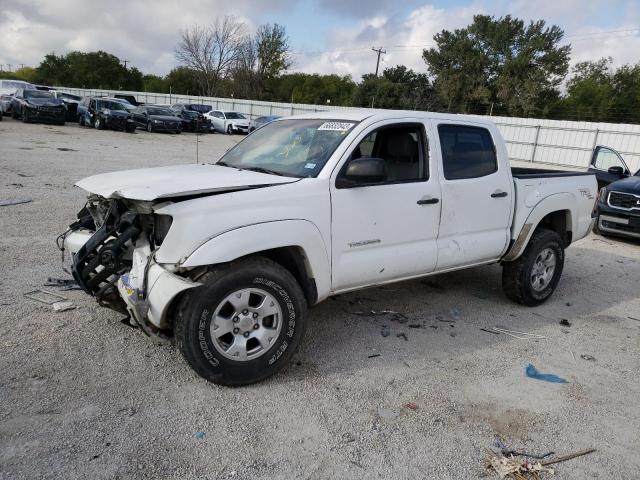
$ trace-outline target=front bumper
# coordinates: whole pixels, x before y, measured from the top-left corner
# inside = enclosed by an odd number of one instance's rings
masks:
[[[148,333],[153,333],[144,328],[150,325],[157,329],[165,329],[170,326],[167,317],[169,307],[178,294],[185,290],[196,287],[200,284],[181,277],[172,272],[166,267],[155,262],[152,257],[150,247],[147,241],[138,239],[132,248],[130,269],[119,275],[115,284],[118,293],[126,310],[137,323]],[[70,252],[73,264],[72,271],[77,281],[89,294],[94,295],[92,291],[86,288],[86,282],[81,279],[81,272],[77,269],[78,258],[86,250],[92,246],[92,242],[99,233],[84,229],[79,229],[66,235],[63,243],[64,249]],[[98,267],[98,272],[105,270]],[[99,255],[103,249],[98,249]]]
[[[627,211],[611,207],[605,203],[598,202],[598,229],[604,233],[640,239],[640,211]]]
[[[135,126],[132,119],[124,117],[106,116],[104,120],[105,127],[109,129],[121,131],[131,131],[135,129]]]
[[[34,121],[60,123],[66,121],[67,111],[65,107],[48,107],[44,106],[42,107],[25,107],[25,111],[27,112],[29,120]]]
[[[182,123],[178,121],[174,122],[169,122],[153,123],[153,129],[158,132],[163,131],[182,131]]]

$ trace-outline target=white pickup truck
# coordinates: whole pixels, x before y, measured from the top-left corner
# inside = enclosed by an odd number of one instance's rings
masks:
[[[402,111],[355,110],[312,114],[278,120],[250,134],[215,163],[184,165],[101,174],[80,180],[77,185],[89,192],[88,202],[57,244],[71,253],[73,274],[78,283],[102,305],[127,313],[148,335],[173,336],[186,361],[205,379],[224,385],[244,385],[264,379],[279,370],[293,355],[305,331],[307,307],[342,292],[485,264],[502,263],[504,292],[513,300],[532,307],[548,299],[557,286],[563,269],[565,247],[590,233],[597,185],[593,174],[511,168],[502,136],[491,122],[475,117]]]

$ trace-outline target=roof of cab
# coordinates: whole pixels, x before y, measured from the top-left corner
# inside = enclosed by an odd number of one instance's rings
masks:
[[[491,123],[491,121],[482,117],[457,114],[429,112],[424,111],[402,110],[364,109],[355,109],[336,110],[317,112],[311,112],[297,115],[287,118],[308,119],[321,119],[363,121],[367,119],[376,120],[381,120],[399,118],[426,118],[446,120],[458,120],[469,121],[477,123]]]

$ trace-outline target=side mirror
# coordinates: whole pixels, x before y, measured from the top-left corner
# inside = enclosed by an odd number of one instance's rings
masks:
[[[613,166],[608,169],[608,173],[612,175],[615,175],[621,177],[625,175],[625,171],[623,167],[621,166]]]
[[[385,161],[380,158],[366,157],[351,160],[348,164],[342,175],[340,175],[336,181],[336,188],[349,188],[374,184],[383,182],[387,180],[387,174]]]

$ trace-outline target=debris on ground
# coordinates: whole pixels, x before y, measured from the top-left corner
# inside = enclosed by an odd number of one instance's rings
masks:
[[[559,324],[563,326],[570,327],[572,324],[567,320],[569,319],[561,319],[559,323]]]
[[[596,361],[596,359],[594,356],[587,354],[583,354],[579,356],[584,360],[589,361]]]
[[[450,309],[450,313],[454,320],[459,320],[461,315],[461,314],[460,310],[454,307]]]
[[[62,147],[58,147],[57,150],[65,152],[76,152],[77,150],[70,148]]]
[[[545,473],[554,474],[554,469],[543,466],[540,462],[532,463],[526,459],[516,458],[512,456],[506,457],[499,453],[486,449],[485,467],[489,470],[493,470],[502,479],[506,478],[518,480],[523,480],[532,479],[537,480],[541,478],[539,473]]]
[[[386,338],[387,337],[390,335],[390,329],[389,325],[383,325],[381,329],[381,335]]]
[[[62,312],[74,309],[77,307],[70,301],[61,301],[53,304],[53,310],[58,312]]]
[[[6,199],[0,200],[0,206],[9,206],[27,203],[34,201],[30,198],[19,198],[17,199]]]
[[[413,411],[417,411],[418,409],[418,407],[416,403],[412,402],[409,402],[405,404],[402,406],[406,409],[412,410]]]
[[[398,338],[402,338],[406,341],[408,341],[408,338],[406,334],[404,333],[400,333],[395,336]]]
[[[48,277],[46,283],[43,285],[46,286],[61,287],[62,291],[71,290],[77,290],[81,289],[81,288],[74,279],[66,279],[62,278]]]
[[[496,335],[500,335],[500,332],[484,328],[479,328],[479,330]]]
[[[375,354],[368,355],[368,358],[374,358],[379,357],[382,355],[378,353],[377,353]]]
[[[69,299],[63,296],[46,290],[41,289],[37,289],[23,294],[24,297],[33,300],[49,305],[52,305],[58,302],[65,301]]]
[[[564,304],[568,307],[572,306],[572,303],[571,302],[567,302]]]
[[[531,333],[512,330],[507,329],[503,327],[497,326],[492,328],[493,331],[499,332],[518,339],[545,339],[548,337],[540,335]]]
[[[361,311],[351,312],[353,315],[366,316],[366,317],[379,316],[390,314],[399,315],[403,315],[398,312],[391,310],[382,310],[378,311],[371,309],[373,310],[365,311]]]
[[[526,372],[526,376],[533,379],[540,380],[552,383],[569,383],[566,379],[553,374],[545,374],[538,371],[532,364],[528,364],[525,371]]]
[[[408,326],[409,328],[418,329],[423,328],[425,327],[421,324],[409,324]]]
[[[201,440],[203,440],[205,436],[205,432],[201,431],[197,431],[195,435],[196,439]]]

